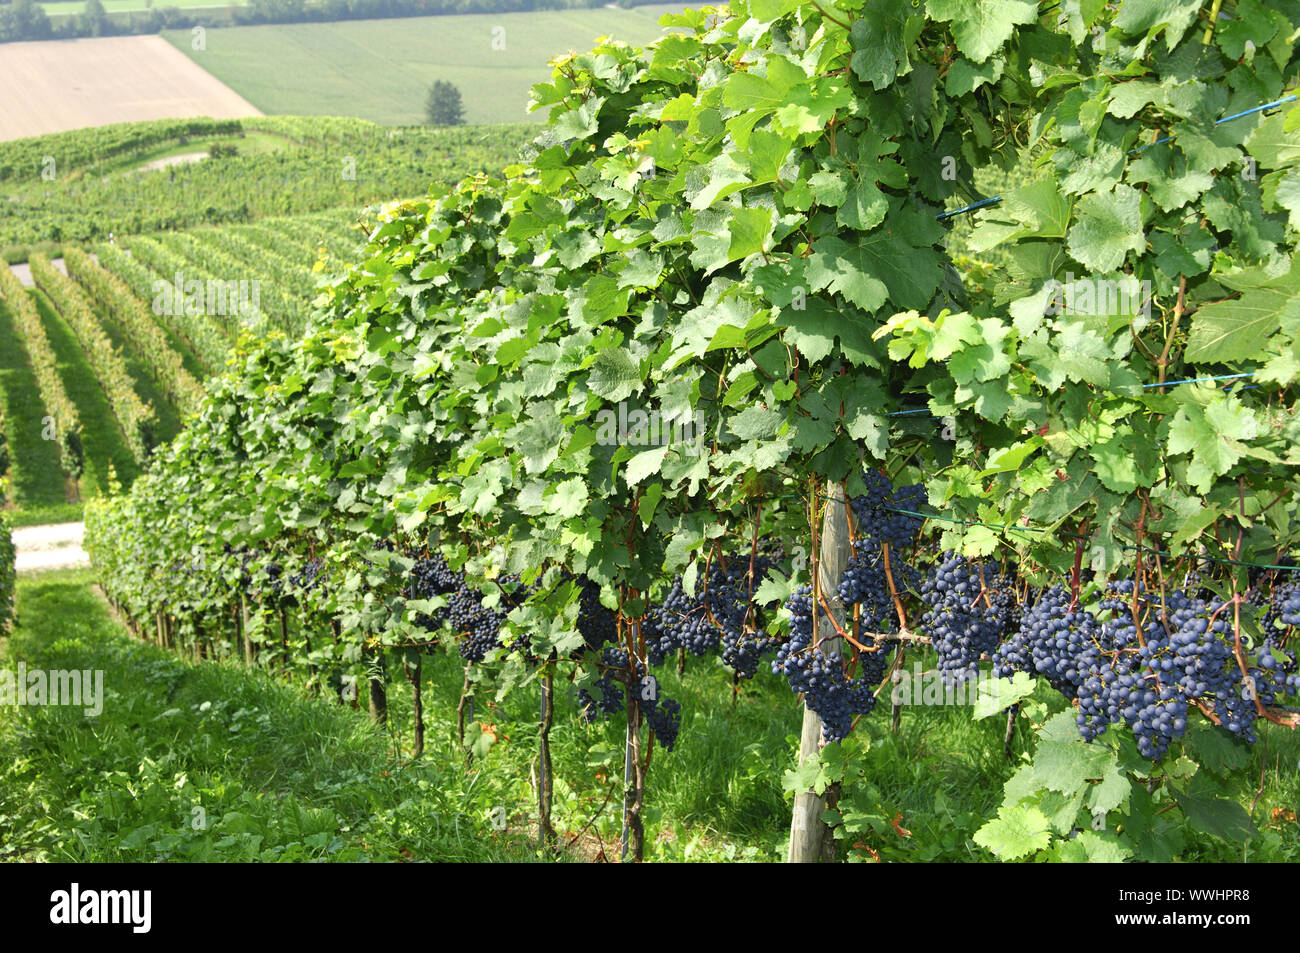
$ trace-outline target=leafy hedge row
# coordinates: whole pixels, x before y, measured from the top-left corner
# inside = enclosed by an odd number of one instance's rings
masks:
[[[1199,2],[1064,4],[1059,14],[1026,0],[977,5],[948,0],[842,0],[831,10],[799,0],[738,0],[727,11],[684,12],[674,22],[691,30],[644,51],[613,43],[555,61],[552,82],[533,91],[551,117],[527,163],[388,210],[360,264],[329,290],[327,311],[299,341],[245,339],[198,417],[127,496],[92,506],[86,540],[109,590],[137,619],[167,612],[187,634],[221,632],[243,598],[285,599],[345,634],[298,658],[355,664],[365,653],[456,642],[463,632],[427,632],[402,547],[436,549],[480,589],[511,573],[535,588],[506,621],[516,640],[485,666],[504,692],[530,678],[528,663],[577,646],[571,575],[600,584],[605,607],[619,610],[626,655],[649,659],[641,620],[648,604],[770,543],[783,572],[750,594],[755,639],[785,641],[793,620],[777,608],[801,582],[819,588],[819,493],[865,494],[863,468],[921,484],[939,516],[914,555],[932,562],[942,549],[1001,560],[1035,585],[1071,585],[1079,605],[1102,598],[1110,581],[1133,581],[1132,592],[1174,585],[1205,555],[1234,566],[1209,580],[1239,605],[1251,581],[1235,562],[1277,560],[1300,543],[1297,217],[1291,195],[1300,170],[1300,108],[1216,127],[1211,120],[1281,97],[1300,73],[1292,44],[1300,3],[1202,34]],[[1167,860],[1183,851],[1151,817],[1182,802],[1175,774],[1115,760],[1133,736],[1117,729],[1092,744],[1073,737],[1068,758],[1110,765],[1134,786],[1105,784],[1106,843],[1115,855]],[[958,199],[945,167],[1009,166],[1037,144],[1056,171],[977,217],[971,243],[1009,252],[968,301],[951,280],[951,240],[937,216]],[[1003,825],[1046,848],[1048,815],[1068,833],[1093,822],[1082,791],[1106,771],[1081,773],[1068,811],[1029,768],[1015,776]],[[614,438],[606,425],[629,405],[700,426],[702,440]],[[1083,287],[1146,286],[1123,302],[1055,305],[1055,292],[1077,275]],[[889,585],[899,625],[941,641],[942,625]],[[821,662],[842,676],[879,647],[856,645]],[[861,817],[871,795],[845,787],[843,804]],[[867,525],[877,534],[894,519],[883,501]],[[296,585],[291,571],[313,563],[321,574]],[[625,709],[636,739],[635,692]]]
[[[207,374],[215,374],[224,369],[230,349],[230,341],[204,314],[190,315],[182,309],[160,309],[159,317],[173,333],[187,344]],[[142,300],[152,302],[156,297],[157,281],[173,282],[174,277],[162,278],[160,272],[150,267],[139,245],[131,252],[116,244],[99,244],[94,250],[101,264],[127,285],[134,294]]]
[[[226,135],[240,132],[243,127],[240,119],[191,118],[157,120],[118,124],[53,133],[0,143],[0,182],[40,179],[47,157],[54,159],[55,178],[66,178],[70,173],[86,169],[107,160],[140,152],[192,136]]]
[[[8,449],[6,419],[0,393],[0,633],[4,632],[12,616],[15,576],[15,554],[10,517],[6,509],[10,494],[11,485],[8,475],[10,461]]]
[[[191,271],[198,271],[215,281],[243,286],[248,296],[237,300],[238,308],[228,305],[223,319],[228,329],[233,331],[243,324],[269,322],[287,331],[294,307],[281,288],[271,283],[263,283],[249,265],[235,258],[209,241],[199,238],[210,234],[211,230],[204,229],[193,232],[179,232],[162,234],[155,239],[166,249],[187,262],[186,275],[188,280]],[[251,298],[256,287],[256,302]]]
[[[65,472],[74,476],[80,475],[83,463],[80,418],[76,407],[67,394],[57,367],[57,362],[38,311],[24,288],[12,271],[0,263],[0,302],[6,306],[26,347],[28,359],[33,369],[42,403],[48,415],[53,418],[60,446],[61,464]]]
[[[203,392],[202,386],[184,367],[181,356],[172,348],[167,336],[146,307],[119,278],[99,266],[83,250],[70,246],[65,251],[65,261],[70,274],[89,294],[96,304],[100,313],[119,327],[122,335],[147,363],[164,392],[183,413],[194,411]]]
[[[62,273],[45,256],[34,256],[30,263],[32,274],[39,288],[48,295],[63,318],[71,327],[92,367],[120,425],[128,447],[136,460],[143,464],[147,458],[151,442],[154,413],[151,407],[141,401],[134,389],[134,383],[121,353],[105,332],[78,285]]]
[[[10,517],[4,508],[9,496],[9,482],[0,471],[0,633],[4,632],[13,618],[14,600],[16,581],[15,561],[16,555],[12,535],[12,525]]]
[[[79,174],[60,163],[56,182],[42,181],[35,166],[22,176],[0,182],[0,196],[8,199],[6,216],[0,217],[0,250],[48,241],[89,243],[114,235],[137,234],[215,224],[233,224],[342,207],[359,208],[397,196],[423,194],[431,180],[451,182],[476,172],[499,169],[514,160],[531,126],[515,125],[437,130],[426,127],[391,129],[358,120],[337,121],[310,119],[316,130],[280,118],[245,122],[244,129],[264,129],[292,140],[277,151],[216,158],[155,171]],[[35,156],[58,155],[57,146],[40,139],[19,141]]]
[[[290,326],[299,333],[304,329],[312,300],[317,296],[316,280],[310,266],[315,259],[313,251],[304,248],[295,262],[285,257],[286,248],[290,243],[282,239],[276,247],[264,247],[230,228],[197,230],[190,236],[202,244],[218,249],[239,262],[260,281],[262,298],[278,303]]]

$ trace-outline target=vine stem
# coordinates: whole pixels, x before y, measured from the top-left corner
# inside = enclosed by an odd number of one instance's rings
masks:
[[[846,30],[850,29],[849,24],[837,18],[830,15],[816,0],[812,0],[812,4],[824,18]]]
[[[1142,553],[1142,544],[1148,505],[1148,496],[1144,493],[1142,497],[1142,504],[1137,524],[1136,539],[1138,549],[1137,560],[1134,576],[1134,584],[1131,605],[1131,611],[1135,627],[1136,635],[1139,646],[1145,646],[1144,634],[1139,611],[1139,590],[1144,584],[1144,565]]]
[[[1209,45],[1213,38],[1214,30],[1221,8],[1222,0],[1214,0],[1209,15],[1209,23],[1203,35],[1202,41],[1203,45]]]
[[[890,554],[891,547],[888,542],[882,541],[881,549],[887,584],[897,613],[901,632],[908,632],[909,628],[905,612],[895,584],[892,569]]]
[[[1165,393],[1165,387],[1164,383],[1167,377],[1168,359],[1180,320],[1185,311],[1186,276],[1180,276],[1177,300],[1162,352],[1157,362],[1158,380],[1160,393]]]
[[[1070,607],[1071,611],[1077,607],[1081,583],[1081,568],[1084,544],[1088,540],[1086,535],[1089,520],[1085,518],[1081,523],[1079,529],[1079,538],[1077,542],[1071,581],[1072,597]]]

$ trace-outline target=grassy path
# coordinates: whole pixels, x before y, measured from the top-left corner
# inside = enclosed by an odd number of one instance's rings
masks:
[[[120,327],[113,322],[101,320],[100,324],[115,346],[122,352],[128,372],[134,384],[134,390],[141,400],[152,405],[155,414],[154,437],[156,443],[170,442],[181,430],[180,415],[176,407],[157,386],[151,368],[131,341],[127,340]]]
[[[68,479],[61,469],[57,443],[43,439],[42,433],[46,411],[42,403],[34,374],[28,362],[25,348],[8,312],[0,304],[0,402],[5,412],[5,419],[17,505],[22,509],[18,520],[23,526],[31,522],[50,522],[79,518],[80,505],[67,502]]]
[[[129,636],[89,585],[89,573],[72,571],[26,577],[19,585],[18,626],[4,644],[0,665],[11,669],[22,659],[30,670],[98,670],[104,673],[103,711],[94,718],[75,707],[0,707],[0,859],[71,861],[238,860],[401,860],[407,857],[443,861],[516,859],[501,839],[477,835],[458,786],[459,764],[444,769],[427,760],[407,770],[391,760],[387,738],[349,708],[300,696],[291,686],[225,663],[190,664]]]
[[[138,475],[139,469],[129,450],[106,397],[74,334],[42,292],[32,292],[60,368],[67,393],[76,405],[82,423],[85,466],[82,484],[84,493],[106,492],[109,463],[113,466],[123,485],[128,487]]]
[[[0,707],[0,860],[148,861],[171,860],[528,860],[533,832],[537,713],[536,683],[521,686],[499,703],[483,690],[467,735],[476,751],[469,771],[455,739],[455,705],[463,676],[457,654],[428,656],[425,666],[426,757],[410,761],[411,703],[398,663],[389,668],[390,734],[371,727],[363,714],[233,661],[193,664],[129,636],[91,587],[88,570],[22,576],[18,591],[18,626],[0,645],[0,668],[104,671],[103,713],[90,718],[79,707]],[[797,749],[798,704],[777,678],[761,671],[733,706],[727,672],[712,661],[691,660],[684,677],[664,666],[661,690],[682,703],[684,725],[675,750],[655,749],[646,802],[648,860],[777,860],[782,856],[790,809],[782,793]],[[1004,783],[1022,762],[1002,756],[1003,718],[974,721],[964,706],[905,707],[899,733],[890,733],[887,701],[846,751],[867,778],[845,793],[843,805],[869,824],[843,847],[856,860],[975,861],[992,859],[970,839],[1001,803]],[[1267,747],[1219,749],[1207,783],[1251,812],[1258,832],[1244,845],[1196,832],[1176,813],[1162,815],[1163,834],[1187,862],[1300,861],[1300,828],[1296,821],[1300,735],[1269,726]],[[577,719],[573,691],[558,681],[553,742],[556,826],[573,859],[617,859],[622,759],[620,719],[589,725]],[[1018,754],[1031,744],[1026,725],[1012,743]]]

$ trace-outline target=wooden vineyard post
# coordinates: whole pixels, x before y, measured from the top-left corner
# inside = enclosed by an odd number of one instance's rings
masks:
[[[287,613],[282,606],[279,610],[279,617],[281,637],[282,655],[282,664],[283,668],[286,673],[291,670],[291,657],[289,644],[288,625]]]
[[[369,677],[369,698],[371,719],[376,725],[387,725],[387,698],[384,673],[384,656],[378,652],[375,657],[378,672]]]
[[[553,673],[548,670],[541,680],[539,743],[539,782],[538,787],[539,809],[539,845],[542,850],[554,850],[556,837],[551,818],[553,791],[552,760],[549,737],[554,715],[553,692]]]
[[[815,604],[813,617],[814,643],[827,656],[839,654],[841,640],[836,633],[835,625],[846,625],[846,614],[837,594],[838,582],[852,555],[847,509],[843,502],[843,490],[838,484],[828,483],[826,493],[827,500],[821,522],[820,543],[815,546],[814,599],[825,599],[825,605]],[[812,863],[835,860],[835,845],[829,829],[821,819],[828,802],[828,797],[808,790],[796,794],[793,812],[787,863]],[[799,758],[800,766],[817,757],[824,744],[821,718],[805,706],[803,717]],[[826,607],[830,608],[835,624],[826,616]]]
[[[251,667],[253,663],[253,651],[250,633],[249,632],[249,615],[246,600],[241,594],[240,602],[241,624],[241,632],[243,641],[244,655],[246,666]]]
[[[422,655],[417,653],[414,665],[410,665],[408,657],[403,656],[403,670],[412,687],[413,699],[414,741],[413,758],[421,758],[424,752],[425,736],[425,728],[423,716],[422,679]]]
[[[474,716],[474,700],[471,687],[471,673],[470,666],[467,662],[464,671],[464,681],[457,709],[457,733],[458,743],[465,752],[465,765],[467,769],[471,766],[473,758],[472,749],[465,746],[465,727],[468,721],[472,721]]]
[[[629,859],[639,862],[643,859],[644,833],[641,811],[644,799],[644,771],[641,760],[640,739],[641,716],[640,695],[641,688],[633,671],[626,689],[627,728],[625,743],[623,826],[621,841],[621,859],[625,861]],[[638,645],[639,623],[631,622],[631,645],[634,649]],[[635,653],[630,653],[630,657],[635,659]]]

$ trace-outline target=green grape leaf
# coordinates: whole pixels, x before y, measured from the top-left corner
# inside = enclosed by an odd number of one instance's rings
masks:
[[[1078,219],[1070,230],[1067,247],[1071,255],[1081,263],[1099,273],[1118,271],[1129,251],[1139,253],[1145,249],[1146,242],[1143,230],[1140,208],[1141,197],[1138,191],[1129,186],[1121,184],[1114,187],[1110,193],[1098,195],[1087,195],[1079,201]]]
[[[1028,804],[1002,808],[994,819],[988,822],[974,834],[974,841],[991,852],[999,859],[1005,861],[1015,860],[1048,848],[1051,842],[1050,822],[1041,810]]]
[[[1282,321],[1300,316],[1300,268],[1287,275],[1246,293],[1239,299],[1207,304],[1198,309],[1193,318],[1184,357],[1188,362],[1221,363],[1259,358],[1264,352],[1267,340],[1280,326]]]
[[[1037,18],[1037,0],[926,0],[926,9],[935,20],[952,22],[952,32],[959,50],[976,63],[983,63],[1010,38],[1016,25],[1032,23]]]

